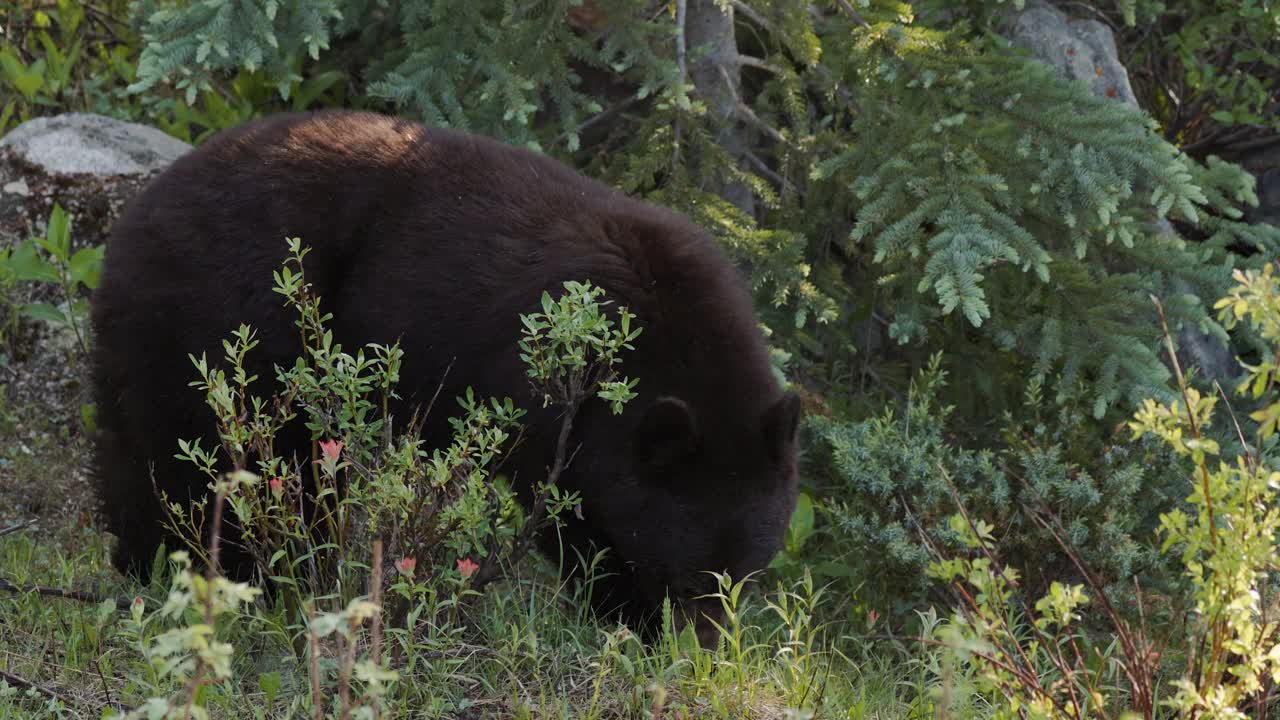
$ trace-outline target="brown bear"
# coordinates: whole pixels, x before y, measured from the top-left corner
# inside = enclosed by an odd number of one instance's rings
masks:
[[[639,381],[637,395],[618,416],[601,400],[583,406],[570,445],[580,448],[559,483],[582,496],[581,510],[558,535],[542,538],[543,552],[606,547],[606,579],[594,589],[596,610],[642,626],[669,593],[680,605],[715,586],[707,571],[729,571],[736,579],[766,566],[780,544],[797,494],[795,461],[799,400],[777,383],[745,284],[711,235],[677,213],[632,199],[548,157],[490,139],[371,113],[327,111],[273,116],[217,134],[152,180],[111,229],[100,286],[93,297],[94,385],[99,427],[92,469],[108,530],[118,537],[115,565],[142,577],[165,534],[151,479],[178,501],[205,495],[207,480],[191,464],[174,459],[178,438],[217,441],[213,415],[190,382],[196,376],[188,355],[222,358],[221,343],[243,322],[255,329],[261,344],[250,354],[261,395],[274,380],[273,364],[289,364],[301,352],[293,313],[272,290],[272,275],[287,255],[286,236],[312,248],[304,267],[343,347],[400,341],[405,354],[399,389],[401,418],[436,394],[449,399],[472,387],[478,396],[511,397],[527,410],[525,440],[503,466],[527,501],[531,478],[545,479],[556,443],[559,418],[532,395],[517,348],[521,313],[537,312],[544,289],[555,294],[565,280],[589,280],[636,315],[642,334],[623,358],[624,372]],[[447,443],[449,414],[436,407],[422,429],[429,446]],[[278,451],[309,458],[311,438],[304,428],[292,427]],[[230,575],[246,576],[250,569],[231,543],[223,554]]]

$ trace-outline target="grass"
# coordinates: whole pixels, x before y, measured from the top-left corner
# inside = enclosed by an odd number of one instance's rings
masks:
[[[782,594],[762,592],[740,597],[718,649],[710,653],[669,632],[647,647],[624,628],[603,626],[581,610],[579,600],[542,565],[454,611],[441,597],[408,628],[386,627],[386,652],[400,673],[382,717],[447,718],[921,718],[934,696],[938,668],[926,658],[905,661],[877,651],[832,627],[815,627],[804,582]],[[0,595],[0,667],[10,682],[0,684],[0,718],[99,717],[109,709],[137,708],[153,691],[167,687],[147,663],[126,604],[139,596],[150,610],[164,603],[168,578],[159,577],[145,588],[127,582],[109,569],[106,537],[90,526],[65,527],[52,542],[17,531],[0,539],[0,575],[18,585],[82,590],[102,596],[99,602],[48,597],[29,591]],[[235,647],[230,680],[209,686],[205,701],[212,717],[311,718],[308,659],[292,652],[281,611],[262,601],[218,626],[221,636]],[[321,664],[338,665],[332,646],[322,651]],[[329,696],[325,711],[336,713],[336,698]],[[853,657],[836,646],[863,648]],[[963,716],[980,714],[970,707]]]
[[[836,718],[848,719],[937,717],[940,702],[949,718],[983,717],[986,713],[954,678],[945,683],[941,656],[927,645],[870,639],[864,621],[839,616],[853,599],[827,596],[805,576],[784,586],[771,576],[754,583],[720,584],[729,612],[718,649],[700,650],[691,632],[678,636],[669,631],[647,646],[623,627],[600,624],[586,609],[582,588],[564,586],[548,560],[534,559],[512,578],[477,596],[445,583],[422,587],[410,598],[404,623],[390,620],[374,641],[364,625],[346,642],[339,631],[320,638],[287,620],[287,610],[266,597],[214,619],[215,636],[232,648],[228,676],[205,685],[195,695],[214,718],[342,718],[343,686],[354,689],[353,705],[369,699],[373,682],[352,661],[382,653],[383,665],[396,671],[379,712],[351,717],[412,718],[642,718],[654,720]],[[78,428],[64,421],[83,399],[77,391],[51,396],[11,392],[6,406],[10,421],[0,426],[0,534],[0,598],[0,718],[100,717],[139,709],[152,698],[180,698],[192,667],[166,667],[160,648],[203,619],[196,605],[163,612],[173,598],[173,567],[157,574],[146,587],[119,576],[109,562],[111,538],[94,526],[90,491],[83,469],[90,445]],[[24,363],[14,371],[30,380],[40,372]],[[319,597],[316,610],[338,611]],[[63,598],[35,587],[79,596]]]

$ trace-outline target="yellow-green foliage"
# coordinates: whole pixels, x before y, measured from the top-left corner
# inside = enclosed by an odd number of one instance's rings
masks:
[[[1166,403],[1147,400],[1129,424],[1136,438],[1149,433],[1160,438],[1186,461],[1186,503],[1162,513],[1159,534],[1164,552],[1175,551],[1186,579],[1191,616],[1181,637],[1168,638],[1168,648],[1153,645],[1145,627],[1122,620],[1086,566],[1073,554],[1085,585],[1054,584],[1033,609],[1021,603],[1016,571],[1000,563],[992,527],[963,511],[952,518],[952,527],[974,552],[973,556],[947,557],[939,554],[930,573],[952,584],[959,603],[946,633],[959,657],[979,667],[980,685],[998,699],[997,717],[1069,718],[1120,717],[1131,711],[1147,718],[1163,705],[1185,718],[1249,718],[1271,685],[1280,680],[1280,625],[1272,617],[1278,552],[1280,471],[1272,467],[1276,459],[1261,451],[1275,435],[1280,396],[1275,386],[1277,368],[1270,360],[1251,365],[1237,392],[1266,402],[1249,417],[1255,423],[1251,441],[1232,417],[1244,450],[1235,458],[1219,459],[1220,445],[1206,436],[1219,399],[1188,386],[1173,354],[1166,327],[1166,339],[1182,397]],[[1235,271],[1235,286],[1215,306],[1227,327],[1245,321],[1280,353],[1280,288],[1269,263],[1258,270]],[[1112,624],[1113,649],[1102,651],[1080,624],[1079,607],[1098,603]],[[1178,676],[1162,677],[1153,658],[1167,652],[1187,654]],[[1053,529],[1054,519],[1041,520]]]

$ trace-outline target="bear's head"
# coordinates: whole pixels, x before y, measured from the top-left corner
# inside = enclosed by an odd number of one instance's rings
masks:
[[[720,601],[698,597],[717,591],[716,573],[728,573],[735,582],[764,569],[781,546],[797,497],[796,443],[801,401],[795,393],[775,391],[759,402],[746,402],[729,413],[700,414],[695,405],[675,396],[658,396],[641,406],[630,424],[630,442],[612,454],[590,459],[578,472],[590,476],[591,492],[583,494],[582,521],[564,530],[580,552],[586,540],[609,548],[592,591],[592,602],[600,613],[618,618],[651,637],[658,628],[664,598],[671,597],[677,629],[692,620],[703,644],[714,642],[716,631],[708,620],[721,618]]]

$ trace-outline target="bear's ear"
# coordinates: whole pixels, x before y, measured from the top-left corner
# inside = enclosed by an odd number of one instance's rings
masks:
[[[637,461],[652,468],[665,466],[692,453],[696,449],[697,435],[696,424],[692,410],[684,401],[674,397],[659,397],[645,411],[636,430],[634,445]]]
[[[801,402],[797,393],[788,391],[777,401],[764,412],[762,419],[762,431],[766,445],[775,461],[781,460],[786,450],[796,439],[801,411]]]

